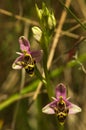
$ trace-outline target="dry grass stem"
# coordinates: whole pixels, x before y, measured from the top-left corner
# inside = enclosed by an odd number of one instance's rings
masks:
[[[39,24],[35,21],[21,16],[17,15],[14,14],[10,12],[3,9],[0,9],[0,13],[8,16],[16,18],[18,20],[20,20],[31,25],[37,25]]]

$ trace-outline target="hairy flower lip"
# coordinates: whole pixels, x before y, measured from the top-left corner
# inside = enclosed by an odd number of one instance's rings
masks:
[[[68,109],[69,109],[68,114],[75,114],[79,112],[81,112],[81,108],[74,104],[69,101],[69,98],[66,98],[66,88],[64,84],[61,83],[57,85],[56,88],[56,92],[55,90],[56,97],[54,98],[53,96],[53,101],[45,106],[45,107],[42,108],[42,112],[48,114],[55,114],[54,108],[57,108],[58,109],[57,105],[60,101],[60,99],[61,97],[64,102],[66,107],[65,106],[65,110]]]

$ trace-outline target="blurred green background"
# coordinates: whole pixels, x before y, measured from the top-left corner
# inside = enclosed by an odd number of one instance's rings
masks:
[[[25,35],[29,40],[31,44],[31,49],[39,49],[40,45],[33,39],[31,28],[35,25],[39,25],[39,23],[36,12],[35,7],[36,3],[40,9],[42,6],[42,2],[45,2],[47,7],[54,12],[57,23],[57,26],[62,13],[64,8],[58,0],[16,0],[18,1],[12,0],[0,0],[0,107],[7,99],[11,99],[11,103],[5,107],[0,108],[0,130],[58,130],[58,121],[54,115],[49,115],[43,114],[41,110],[43,106],[50,102],[49,101],[44,85],[35,102],[30,105],[31,100],[38,85],[39,81],[36,75],[31,78],[26,73],[24,88],[24,96],[20,96],[21,100],[18,100],[19,98],[17,94],[17,101],[15,101],[16,96],[15,93],[19,94],[21,82],[21,70],[17,71],[12,69],[12,64],[17,56],[15,51],[20,51],[18,39],[21,35]],[[68,90],[68,94],[71,98],[72,102],[78,105],[82,108],[82,112],[76,115],[72,115],[68,116],[67,120],[66,120],[64,129],[67,130],[77,130],[75,129],[82,130],[86,130],[86,100],[85,102],[86,96],[86,54],[86,40],[80,41],[80,36],[86,38],[86,30],[79,25],[79,24],[68,11],[67,18],[66,18],[58,45],[57,45],[50,72],[52,72],[51,78],[51,83],[53,87],[53,92],[56,85],[61,82],[67,85]],[[70,8],[72,11],[79,19],[86,26],[85,21],[86,23],[86,0],[72,0],[71,3]],[[75,60],[73,56],[77,53],[78,57],[79,57],[77,62],[76,60],[74,66],[71,60]],[[71,51],[71,48],[76,44],[77,40],[80,43],[75,47]],[[42,63],[39,63],[40,70],[42,70]],[[67,54],[63,54],[66,50],[70,50]],[[21,17],[20,19],[14,16],[17,15]],[[27,19],[22,19],[26,17]],[[28,23],[28,18],[30,20]]]

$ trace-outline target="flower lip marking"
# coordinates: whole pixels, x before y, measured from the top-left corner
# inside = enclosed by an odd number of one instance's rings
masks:
[[[63,125],[66,118],[68,114],[69,110],[66,106],[66,104],[64,100],[63,101],[62,96],[60,96],[58,103],[57,101],[57,106],[53,108],[58,119],[58,121],[59,121],[61,125]]]
[[[29,73],[30,76],[33,76],[34,72],[34,67],[27,66],[27,68],[25,68],[26,72]]]
[[[66,98],[66,88],[64,84],[60,83],[61,84],[57,85],[56,90],[56,98],[53,97],[53,100],[55,100],[45,106],[42,110],[42,112],[46,113],[47,114],[55,114],[56,115],[58,120],[61,125],[63,125],[67,116],[69,115],[67,114],[74,114],[80,112],[81,112],[81,108],[74,104],[69,101],[69,98]]]
[[[62,96],[60,96],[60,98],[57,104],[57,106],[58,110],[62,112],[63,111],[64,111],[66,107],[66,103],[65,102],[62,98]]]
[[[60,122],[61,125],[63,125],[66,118],[68,114],[67,112],[58,112],[60,113],[56,114],[57,117],[59,122]]]
[[[34,69],[36,61],[34,60],[30,54],[27,53],[24,55],[23,62],[21,63],[23,67],[24,67],[26,72],[29,73],[30,76],[33,76],[34,72]]]

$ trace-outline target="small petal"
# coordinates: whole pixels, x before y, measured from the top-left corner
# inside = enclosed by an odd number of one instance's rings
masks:
[[[37,51],[33,51],[32,50],[31,55],[35,60],[37,62],[39,62],[41,60],[43,53],[43,51],[41,50]]]
[[[22,61],[23,57],[23,55],[22,55],[17,58],[16,59],[12,65],[12,68],[15,69],[22,69],[22,66],[20,62]]]
[[[29,53],[30,53],[30,44],[28,40],[23,36],[22,35],[19,39],[20,47],[21,51],[25,51]]]
[[[79,112],[81,112],[81,108],[80,107],[76,105],[71,103],[70,107],[69,108],[69,114],[75,114]]]
[[[56,26],[56,20],[54,15],[53,12],[50,14],[49,13],[48,22],[49,28],[52,29]]]
[[[60,83],[61,84],[57,85],[56,90],[56,96],[57,100],[61,95],[65,100],[66,96],[66,86],[65,88],[64,84]]]
[[[16,52],[16,54],[21,55],[22,55],[24,54],[20,52]]]

